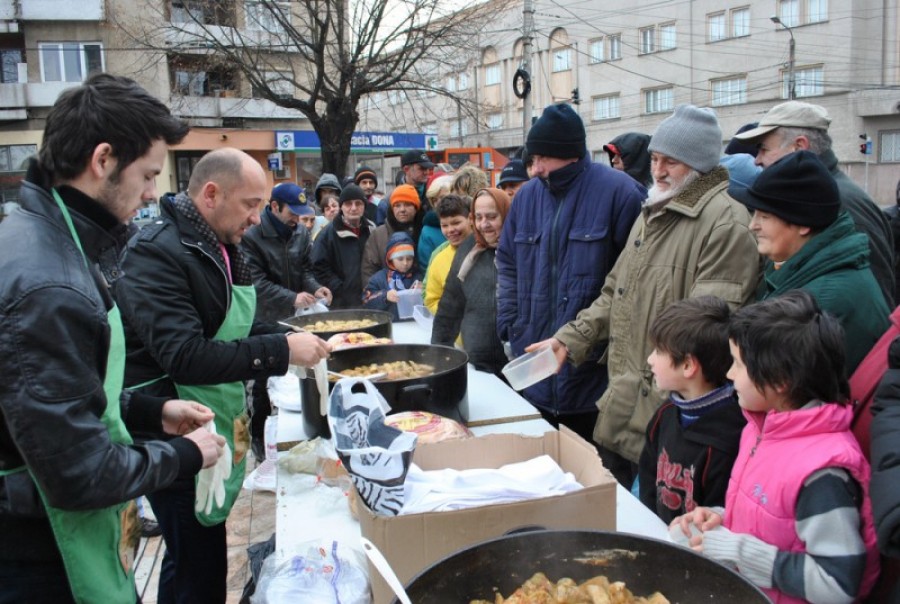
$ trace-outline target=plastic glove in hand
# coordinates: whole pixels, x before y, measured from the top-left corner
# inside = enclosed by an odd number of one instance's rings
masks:
[[[232,453],[227,441],[223,453],[214,466],[204,469],[199,472],[196,485],[195,512],[210,514],[214,507],[221,507],[225,504],[226,495],[225,482],[230,475],[232,467]],[[212,435],[217,433],[213,420],[204,426]]]

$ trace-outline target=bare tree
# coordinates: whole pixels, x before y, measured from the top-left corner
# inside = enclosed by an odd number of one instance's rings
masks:
[[[128,17],[114,18],[121,31],[141,48],[166,55],[171,75],[178,66],[203,66],[204,85],[237,92],[238,97],[252,89],[252,96],[269,100],[281,107],[294,109],[307,118],[320,139],[323,171],[343,175],[350,154],[351,136],[359,120],[358,103],[369,94],[394,91],[428,91],[453,98],[472,113],[471,99],[459,97],[442,87],[438,74],[468,62],[478,49],[472,43],[501,5],[515,0],[495,0],[454,11],[445,10],[446,0],[144,0],[143,7],[129,6]],[[173,88],[189,88],[197,83],[174,81]]]

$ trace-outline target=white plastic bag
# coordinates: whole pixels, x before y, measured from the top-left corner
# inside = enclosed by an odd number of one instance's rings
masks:
[[[317,313],[328,312],[329,309],[320,298],[313,304],[305,308],[297,308],[295,312],[295,316],[299,316],[308,314]]]
[[[384,424],[385,413],[391,408],[370,380],[345,378],[336,383],[331,393],[328,419],[336,451],[361,497],[374,513],[391,516],[398,514],[404,502],[404,483],[416,444],[416,435]]]
[[[360,553],[336,541],[306,542],[298,547],[297,554],[279,558],[277,552],[267,557],[260,572],[255,593],[250,599],[251,604],[281,604],[287,602],[294,602],[306,604],[370,604],[368,573]]]

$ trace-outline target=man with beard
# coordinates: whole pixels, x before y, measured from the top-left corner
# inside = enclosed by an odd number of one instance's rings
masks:
[[[610,340],[605,357],[610,383],[597,404],[600,411],[594,434],[604,464],[624,487],[630,488],[635,478],[647,423],[668,394],[657,391],[647,359],[652,349],[647,333],[657,313],[679,299],[707,295],[719,296],[735,309],[753,299],[760,272],[760,261],[746,208],[727,195],[728,171],[718,165],[722,141],[720,126],[713,111],[682,104],[657,129],[650,140],[651,168],[654,184],[630,233],[627,245],[604,283],[600,297],[548,340],[531,345],[528,350],[550,343],[562,367],[566,360],[580,365],[599,341]]]

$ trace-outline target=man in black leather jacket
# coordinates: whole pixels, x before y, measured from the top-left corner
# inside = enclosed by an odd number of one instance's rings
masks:
[[[97,565],[86,578],[70,565],[74,549],[76,558],[101,557],[119,563],[114,541],[95,539],[89,534],[71,538],[89,517],[110,514],[123,520],[120,504],[194,474],[220,457],[224,440],[198,428],[212,417],[210,410],[195,404],[135,394],[119,397],[121,387],[104,390],[123,370],[114,368],[116,341],[113,336],[121,331],[108,286],[121,276],[119,261],[128,222],[142,205],[156,197],[154,178],[162,167],[169,145],[181,141],[189,129],[132,80],[103,74],[63,93],[49,114],[39,157],[32,160],[20,196],[21,207],[0,224],[0,323],[0,499],[0,602],[72,602],[74,597],[100,602],[82,589],[106,585],[110,575]],[[101,592],[105,602],[135,602],[133,579],[122,566],[112,569],[119,592]],[[113,416],[120,414],[129,430],[186,435],[165,442],[154,440],[133,444]],[[58,545],[49,517],[58,523],[56,535],[68,533],[68,545]]]
[[[241,486],[230,481],[238,476],[243,481],[243,421],[234,414],[235,402],[240,413],[244,404],[242,385],[235,401],[233,385],[286,373],[289,363],[311,367],[328,354],[328,344],[310,333],[288,333],[278,325],[253,321],[250,300],[256,299],[251,274],[239,245],[248,228],[260,222],[259,207],[267,195],[265,174],[255,159],[237,149],[225,148],[207,153],[193,168],[187,192],[178,194],[173,202],[161,205],[161,218],[145,227],[130,240],[123,264],[125,276],[116,283],[115,293],[125,321],[128,356],[125,385],[154,395],[170,395],[187,390],[202,391],[196,398],[214,409],[218,434],[224,434],[234,450],[224,502],[209,507],[213,516],[194,505],[204,491],[191,480],[180,480],[148,497],[164,535],[166,547],[157,599],[162,604],[169,602],[225,602],[227,563],[225,519]],[[235,324],[240,324],[240,335],[221,335]]]
[[[321,298],[325,305],[331,305],[332,293],[315,279],[310,259],[311,245],[309,230],[305,225],[298,227],[301,216],[315,216],[314,208],[308,201],[302,188],[294,183],[286,182],[275,186],[272,190],[269,203],[261,215],[260,222],[247,230],[241,242],[257,294],[256,319],[263,321],[273,322],[292,316],[297,308],[308,308]],[[264,424],[272,409],[265,380],[257,380],[252,388],[250,406],[251,415],[250,430],[254,455],[260,462],[264,457]]]

